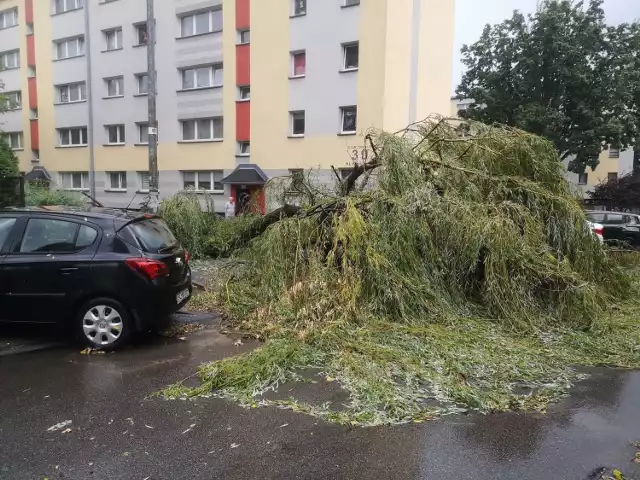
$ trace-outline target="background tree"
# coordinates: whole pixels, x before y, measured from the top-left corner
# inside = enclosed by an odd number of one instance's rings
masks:
[[[6,177],[17,176],[19,173],[18,159],[14,152],[11,148],[5,134],[0,133],[0,178]]]
[[[571,157],[569,169],[577,173],[583,172],[586,166],[596,168],[601,151],[611,145],[623,149],[633,146],[637,137],[640,94],[638,47],[640,29],[637,24],[625,24],[615,27],[606,25],[601,0],[591,0],[588,6],[568,0],[544,0],[534,15],[525,16],[515,10],[512,18],[492,27],[487,24],[479,41],[462,49],[463,61],[467,70],[457,91],[459,98],[472,98],[475,102],[466,113],[468,117],[490,124],[496,122],[514,126],[545,137],[555,144],[563,160]]]
[[[629,173],[614,179],[606,180],[595,186],[593,191],[589,192],[591,198],[605,204],[608,208],[612,208],[618,210],[625,210],[640,207],[640,174]]]

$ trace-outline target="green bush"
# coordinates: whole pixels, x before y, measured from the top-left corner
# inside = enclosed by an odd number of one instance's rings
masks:
[[[73,206],[77,207],[85,205],[86,201],[82,196],[76,193],[59,190],[50,190],[46,185],[38,184],[31,184],[27,183],[25,186],[25,202],[27,206]]]
[[[7,141],[5,134],[0,133],[0,177],[8,177],[17,176],[19,172],[18,160],[14,152]]]

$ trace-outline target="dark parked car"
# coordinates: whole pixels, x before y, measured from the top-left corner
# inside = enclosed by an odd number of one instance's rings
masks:
[[[71,326],[78,337],[91,347],[114,349],[127,342],[135,332],[146,331],[188,302],[192,291],[188,252],[183,249],[162,219],[155,216],[128,213],[120,210],[96,209],[77,211],[57,211],[49,209],[0,210],[0,321],[13,322],[58,323]]]
[[[625,244],[632,247],[640,247],[640,216],[634,214],[619,212],[593,211],[586,211],[586,219],[594,223],[600,223],[603,227],[603,235],[605,242]]]

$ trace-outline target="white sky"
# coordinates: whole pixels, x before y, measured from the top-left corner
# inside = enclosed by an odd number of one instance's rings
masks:
[[[454,65],[454,91],[461,79],[463,66],[460,61],[460,50],[463,44],[471,44],[478,40],[486,23],[493,24],[500,23],[505,19],[511,17],[513,10],[519,10],[525,14],[534,12],[538,0],[456,0],[456,33]],[[629,22],[635,20],[640,20],[640,0],[604,0],[604,7],[610,23]]]

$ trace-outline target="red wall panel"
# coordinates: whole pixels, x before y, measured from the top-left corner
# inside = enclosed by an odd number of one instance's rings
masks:
[[[239,30],[246,30],[250,28],[250,0],[236,0],[236,28]]]
[[[236,139],[239,141],[250,141],[250,102],[238,102],[236,105]]]
[[[250,45],[246,44],[247,45],[238,45],[236,48],[236,64],[237,68],[236,75],[236,85],[250,85]]]
[[[39,127],[38,120],[33,118],[30,122],[31,144],[31,149],[34,150],[39,150]]]
[[[29,35],[26,37],[27,43],[27,62],[28,66],[35,66],[36,62],[35,58],[35,35]]]
[[[33,0],[25,0],[25,10],[26,22],[29,23],[33,24],[34,13],[33,4]]]
[[[28,78],[28,82],[29,104],[29,108],[36,109],[38,106],[37,85],[36,78],[32,77],[33,78]]]

